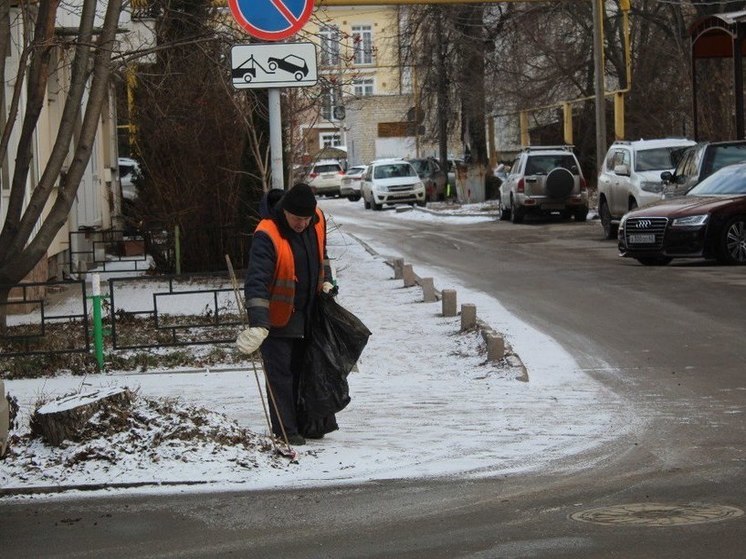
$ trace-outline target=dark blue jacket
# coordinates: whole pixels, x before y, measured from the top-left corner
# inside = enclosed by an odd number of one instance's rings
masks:
[[[299,234],[290,228],[284,215],[281,199],[272,206],[273,199],[277,193],[270,190],[264,197],[260,206],[260,215],[275,221],[282,236],[290,242],[295,261],[296,283],[294,304],[295,310],[288,324],[282,328],[270,327],[268,308],[263,306],[247,306],[249,325],[270,328],[270,336],[295,337],[303,337],[307,335],[307,321],[316,298],[316,291],[319,268],[316,232],[312,224]],[[269,236],[262,232],[255,232],[252,240],[244,289],[245,300],[269,299],[269,287],[273,281],[276,258],[274,246]],[[324,272],[325,281],[331,281],[331,269],[326,265]],[[326,248],[323,255],[327,259]],[[319,218],[314,215],[314,222]]]

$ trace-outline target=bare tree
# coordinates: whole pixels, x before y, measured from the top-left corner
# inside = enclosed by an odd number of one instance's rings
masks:
[[[33,34],[26,34],[7,119],[4,123],[0,143],[0,161],[7,161],[10,155],[15,160],[6,219],[0,237],[0,285],[12,285],[23,279],[45,255],[55,236],[67,220],[82,177],[90,158],[98,123],[109,92],[110,65],[121,7],[121,0],[108,0],[102,28],[94,29],[97,0],[82,0],[79,29],[75,38],[55,36],[55,21],[59,0],[19,3],[23,16],[30,22],[35,22]],[[53,49],[73,49],[70,89],[67,94],[61,120],[50,156],[42,175],[32,189],[30,199],[26,200],[33,150],[34,136],[46,98],[47,84],[50,77],[50,60]],[[10,45],[10,24],[7,0],[0,11],[0,45]],[[15,154],[8,154],[11,130],[15,127],[20,129],[18,146]],[[56,188],[62,168],[72,146],[73,152],[72,162]],[[25,78],[27,96],[23,115],[18,112]],[[0,309],[4,309],[10,290],[0,289]],[[0,75],[6,76],[6,55],[0,56]],[[2,314],[0,323],[6,323]]]

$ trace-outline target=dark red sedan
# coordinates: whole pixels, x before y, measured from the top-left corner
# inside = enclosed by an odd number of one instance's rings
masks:
[[[618,230],[618,245],[621,256],[634,258],[644,265],[666,265],[676,258],[697,258],[714,259],[725,264],[746,264],[746,162],[725,167],[702,181],[684,196],[665,200],[631,211],[623,217]]]

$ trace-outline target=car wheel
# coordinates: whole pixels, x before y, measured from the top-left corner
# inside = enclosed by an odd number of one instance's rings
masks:
[[[734,265],[741,265],[746,264],[746,216],[732,218],[724,227],[718,249],[718,260],[723,263]]]
[[[604,233],[604,238],[608,240],[616,238],[618,229],[618,226],[612,223],[612,217],[607,203],[605,199],[602,199],[599,205],[599,212]]]
[[[296,81],[300,81],[302,80],[304,76],[302,72],[298,71],[294,74]]]
[[[629,204],[628,211],[632,211],[638,208],[639,207],[637,202],[635,199],[631,199],[629,202]]]
[[[519,224],[523,221],[525,210],[522,208],[515,206],[512,197],[511,199],[511,208],[510,212],[511,216],[511,222],[515,224]]]
[[[360,200],[361,196],[358,194],[355,194],[348,196],[348,200],[352,202],[356,202]]]
[[[580,222],[585,222],[587,218],[588,212],[589,211],[587,207],[581,207],[583,208],[576,209],[574,213],[574,217],[575,221]]]
[[[268,63],[268,69],[271,71],[275,71],[277,68],[277,63],[273,61]]]
[[[673,259],[669,257],[659,256],[651,256],[649,257],[636,257],[637,261],[646,266],[663,266],[669,264]]]
[[[251,74],[247,72],[243,77],[244,82],[249,83],[251,82],[253,78],[252,74]]]
[[[573,174],[567,169],[559,167],[550,171],[546,178],[545,185],[546,190],[549,196],[556,199],[565,198],[573,191],[575,183]]]
[[[383,207],[383,205],[382,204],[378,204],[376,203],[374,198],[372,196],[371,199],[371,206],[374,211],[381,211]]]

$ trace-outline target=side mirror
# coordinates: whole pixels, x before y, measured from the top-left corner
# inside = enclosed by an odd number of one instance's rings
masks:
[[[665,171],[661,173],[661,180],[665,183],[669,183],[673,182],[673,175],[671,171]]]
[[[628,166],[624,164],[618,164],[620,165],[615,165],[614,170],[615,175],[629,176],[630,174]]]

